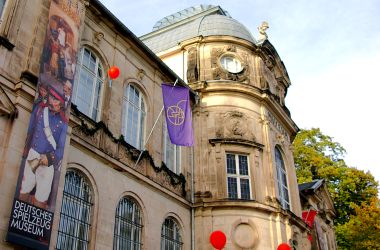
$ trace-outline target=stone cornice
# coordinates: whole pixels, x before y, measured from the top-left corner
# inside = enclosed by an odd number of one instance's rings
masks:
[[[148,151],[143,151],[141,157],[140,163],[136,166],[136,161],[138,158],[141,151],[128,144],[122,136],[115,138],[111,132],[103,122],[95,122],[83,114],[74,106],[72,106],[72,115],[70,119],[70,126],[72,126],[72,134],[83,142],[81,145],[86,145],[87,149],[91,151],[97,151],[96,155],[103,155],[110,161],[112,161],[111,167],[121,172],[132,173],[137,173],[152,181],[179,196],[186,197],[186,182],[185,178],[182,174],[178,175],[167,168],[165,164],[161,161],[161,166],[156,166],[154,161]]]
[[[13,119],[17,118],[18,114],[18,110],[17,109],[2,87],[0,85],[0,116],[6,116],[11,119],[13,120]]]
[[[274,95],[267,89],[264,90],[249,84],[241,83],[233,81],[221,80],[216,80],[212,81],[208,81],[200,82],[200,84],[192,83],[191,87],[196,86],[198,87],[197,92],[206,93],[224,93],[228,92],[228,96],[232,93],[237,94],[244,94],[254,98],[259,102],[265,103],[270,110],[279,118],[283,121],[283,123],[288,130],[291,131],[291,141],[295,135],[299,130],[298,126],[295,123],[291,118],[288,110],[285,106],[281,106],[274,98]]]
[[[236,138],[215,138],[213,139],[209,139],[209,143],[214,146],[215,145],[219,143],[222,144],[234,144],[258,148],[261,150],[265,147],[261,144],[254,141],[242,139]]]
[[[198,208],[205,209],[209,208],[213,210],[217,210],[219,209],[224,210],[228,209],[235,210],[238,208],[244,208],[248,213],[251,209],[254,212],[260,211],[264,213],[271,214],[280,215],[284,217],[284,218],[288,218],[290,223],[297,226],[303,230],[308,231],[310,230],[306,223],[299,217],[290,210],[285,210],[280,207],[276,207],[269,205],[253,200],[230,200],[226,199],[224,200],[210,201],[206,201],[198,202],[193,205],[196,210]]]

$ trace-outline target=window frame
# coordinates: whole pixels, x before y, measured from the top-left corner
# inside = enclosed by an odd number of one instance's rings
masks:
[[[288,177],[285,163],[282,151],[277,145],[275,148],[275,158],[276,176],[276,180],[278,192],[279,197],[281,205],[284,209],[286,209],[290,210],[291,205],[289,189],[288,181]],[[288,200],[286,200],[285,191],[284,193],[284,188],[286,189],[287,193]],[[283,180],[284,175],[285,176],[285,180]],[[280,160],[280,162],[277,161]]]
[[[80,111],[90,118],[98,122],[100,118],[101,109],[102,105],[102,99],[105,82],[105,73],[101,58],[91,49],[83,45],[80,50],[76,66],[75,78],[73,86],[72,103],[76,104],[79,111]],[[92,78],[92,88],[90,106],[88,107],[89,113],[85,113],[77,104],[77,100],[79,95],[78,90],[80,83],[81,77],[81,73],[84,69],[87,77],[89,74]],[[84,57],[85,50],[89,51],[89,57],[94,56],[95,58],[95,67],[94,71],[93,71],[85,65],[83,61]],[[98,93],[98,97],[96,110],[96,114],[93,114],[94,110],[95,100],[95,96],[98,80],[100,84]],[[102,75],[103,76],[98,76],[99,69]]]
[[[226,190],[228,199],[237,200],[252,200],[252,188],[251,173],[249,161],[249,156],[248,154],[244,154],[231,152],[227,152],[225,153],[226,161]],[[228,183],[229,178],[236,178],[237,196],[237,198],[231,197],[230,198],[229,189],[229,181]],[[249,188],[249,198],[242,198],[241,185],[241,179],[248,180]],[[246,157],[247,165],[247,169],[248,175],[240,174],[240,167],[239,156]],[[235,168],[235,174],[231,173],[228,173],[228,155],[230,155],[234,156]]]
[[[172,250],[179,250],[183,249],[184,242],[183,241],[181,226],[180,225],[176,219],[170,216],[166,218],[162,224],[161,230],[161,234],[160,249],[163,250],[169,249]],[[171,238],[165,234],[163,233],[168,233],[170,229],[172,232],[173,230],[173,238]],[[167,224],[169,224],[169,222],[173,223],[173,228],[167,228]],[[179,237],[178,238],[175,236],[179,235]]]
[[[123,99],[122,116],[122,122],[121,133],[124,137],[125,141],[134,147],[141,150],[145,147],[145,135],[147,112],[147,104],[143,93],[139,87],[134,83],[127,83],[124,89]],[[128,129],[128,125],[131,126],[128,122],[129,112],[128,114],[130,105],[134,108],[137,108],[138,112],[138,116],[137,120],[138,122],[137,127],[138,131],[136,132],[137,136],[132,138],[129,140],[127,135]],[[139,102],[137,107],[133,102],[129,100],[130,94],[130,89],[132,88],[139,93]],[[132,140],[136,140],[136,142],[130,141]],[[143,114],[143,119],[140,118]]]
[[[0,4],[0,26],[2,25],[3,21],[3,15],[6,5],[9,0],[0,0],[0,2],[3,1],[2,8]]]
[[[237,56],[229,54],[225,54],[220,57],[219,62],[223,69],[233,74],[237,74],[243,71],[244,67],[241,61]],[[233,67],[230,66],[233,65]]]
[[[177,174],[181,173],[181,147],[177,145],[171,143],[169,136],[169,135],[165,118],[163,118],[163,161],[168,168],[169,169],[173,172]],[[168,161],[169,147],[172,147],[174,156],[173,158],[173,162],[172,162],[168,164]]]
[[[141,207],[135,199],[129,196],[124,196],[119,202],[116,208],[115,215],[114,235],[113,248],[115,250],[128,248],[126,249],[138,249],[136,250],[142,249],[143,244],[142,239],[143,230],[142,217],[142,211]],[[130,237],[124,237],[129,235],[121,236],[121,224],[123,224],[130,229]],[[129,219],[128,212],[129,206],[133,207],[132,208],[132,220]],[[137,233],[138,242],[133,241]],[[123,213],[128,215],[122,218],[122,213]],[[122,205],[125,210],[121,211],[121,205]],[[137,221],[139,222],[135,221],[137,215]],[[127,242],[125,245],[125,240]]]
[[[89,180],[79,170],[70,169],[65,173],[65,178],[63,194],[61,204],[60,217],[57,232],[57,240],[55,249],[67,249],[67,247],[74,249],[78,248],[80,242],[84,242],[83,249],[88,249],[90,246],[91,228],[91,224],[93,216],[93,205],[94,193]],[[80,238],[81,230],[81,225],[85,227],[85,233],[82,235],[86,238]],[[76,186],[73,182],[75,178],[79,178],[79,186]],[[84,195],[83,191],[87,191],[87,196],[88,200],[86,200],[80,195]],[[85,222],[82,217],[84,215],[87,219]],[[75,209],[76,207],[82,205],[79,209]],[[75,218],[80,215],[81,218]],[[85,187],[88,190],[84,190]]]

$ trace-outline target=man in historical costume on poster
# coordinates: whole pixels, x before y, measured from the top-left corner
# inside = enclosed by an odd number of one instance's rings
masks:
[[[36,206],[46,209],[48,206],[48,201],[52,188],[55,170],[59,171],[63,154],[67,128],[67,120],[64,114],[64,96],[62,92],[50,85],[49,87],[48,106],[40,106],[33,111],[28,132],[28,138],[25,152],[26,156],[24,171],[20,191],[19,199],[26,202],[29,202]],[[35,193],[33,197],[31,193],[35,188]]]

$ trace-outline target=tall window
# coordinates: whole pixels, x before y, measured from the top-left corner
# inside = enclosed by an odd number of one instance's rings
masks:
[[[1,18],[4,7],[6,1],[4,0],[0,0],[0,17]],[[0,19],[0,25],[2,22],[2,20]]]
[[[228,198],[233,199],[251,199],[250,190],[250,179],[248,163],[248,158],[246,155],[228,154],[226,155],[227,163],[227,184]]]
[[[278,147],[275,147],[275,157],[276,165],[277,179],[277,183],[279,194],[280,201],[282,206],[285,210],[290,208],[289,197],[287,181],[287,176],[284,162],[282,156],[282,155]]]
[[[76,171],[70,169],[65,176],[65,180],[61,210],[56,249],[88,249],[90,222],[92,206],[92,191],[89,185],[83,176]]]
[[[130,144],[136,148],[141,149],[143,148],[143,141],[145,118],[146,114],[144,101],[141,92],[134,86],[129,84],[125,90],[124,94],[123,107],[123,112],[122,133],[124,136],[126,141]]]
[[[140,209],[136,202],[129,198],[125,197],[121,199],[116,210],[115,226],[114,233],[114,241],[113,250],[121,250],[125,249],[132,250],[140,250],[142,245],[141,240],[142,227],[141,220],[141,214]]]
[[[74,85],[73,100],[72,100],[77,106],[79,110],[94,120],[97,120],[100,107],[100,99],[101,89],[103,85],[103,68],[100,63],[99,58],[94,55],[90,50],[86,48],[81,48],[78,64],[78,68],[76,77],[76,81]]]
[[[168,132],[166,122],[164,122],[163,127],[163,137],[164,143],[163,160],[167,167],[175,173],[178,174],[180,173],[180,147],[171,143]]]
[[[170,218],[166,218],[162,226],[161,235],[161,250],[181,250],[183,245],[182,238],[180,233],[180,229],[178,225],[175,221],[174,219],[169,217]]]

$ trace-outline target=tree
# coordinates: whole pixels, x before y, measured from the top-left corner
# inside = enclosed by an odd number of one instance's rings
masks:
[[[355,214],[351,216],[350,220],[346,223],[337,227],[336,232],[337,238],[340,249],[359,249],[357,250],[366,249],[380,249],[380,201],[375,197],[370,200],[370,203],[363,203],[362,206],[354,205]]]
[[[293,142],[294,150],[294,159],[297,172],[297,176],[300,183],[313,181],[313,179],[317,179],[319,170],[328,168],[332,171],[334,166],[335,166],[341,162],[346,151],[339,143],[333,141],[332,138],[321,133],[320,129],[314,128],[310,130],[301,130],[297,135]]]
[[[325,179],[329,190],[333,199],[335,208],[337,211],[336,223],[342,225],[347,222],[354,213],[354,204],[360,205],[364,202],[369,202],[373,197],[377,197],[378,188],[378,184],[371,173],[347,166],[343,159],[346,150],[337,142],[333,141],[332,137],[325,135],[317,128],[313,128],[310,130],[301,130],[296,137],[293,143],[294,149],[294,159],[299,183],[309,182],[315,179]]]

